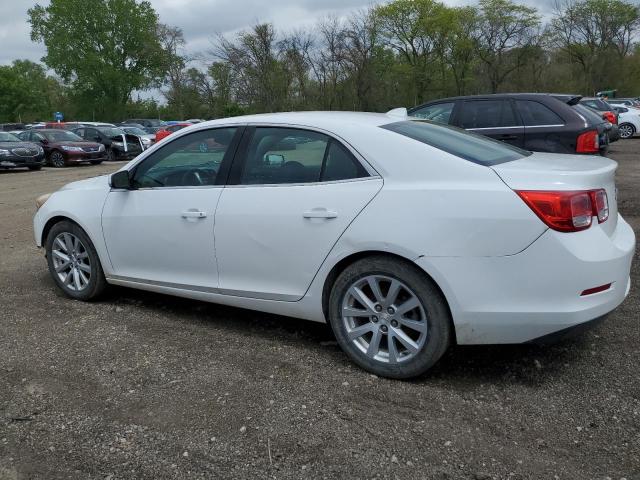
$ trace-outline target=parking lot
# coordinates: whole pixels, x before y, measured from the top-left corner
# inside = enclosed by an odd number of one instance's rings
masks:
[[[634,261],[631,296],[606,322],[578,338],[551,346],[454,347],[426,377],[408,382],[379,379],[355,367],[337,347],[327,326],[115,287],[101,302],[89,304],[68,300],[55,287],[31,235],[34,199],[71,181],[116,170],[122,163],[70,168],[0,172],[0,465],[0,479],[252,478],[597,479],[640,479],[640,330],[639,261]],[[640,139],[615,142],[609,155],[618,161],[619,210],[640,234]]]

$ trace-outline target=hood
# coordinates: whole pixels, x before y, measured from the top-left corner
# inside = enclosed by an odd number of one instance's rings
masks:
[[[87,147],[97,147],[99,148],[101,144],[93,142],[79,141],[61,141],[57,142],[49,142],[48,146],[66,146]]]
[[[40,149],[39,145],[31,142],[0,142],[0,148],[5,149],[23,148],[34,149]]]
[[[100,175],[102,176],[93,177],[70,183],[63,186],[59,191],[78,190],[88,190],[92,189],[105,187],[109,188],[109,175]]]

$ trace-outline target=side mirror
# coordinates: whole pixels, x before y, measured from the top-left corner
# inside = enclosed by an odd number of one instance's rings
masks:
[[[285,159],[283,155],[277,154],[265,154],[264,159],[264,164],[266,165],[270,165],[281,166],[285,163]]]
[[[117,189],[124,189],[128,190],[132,189],[132,182],[130,176],[129,171],[125,170],[124,171],[120,171],[113,174],[110,178],[110,184],[112,188]]]

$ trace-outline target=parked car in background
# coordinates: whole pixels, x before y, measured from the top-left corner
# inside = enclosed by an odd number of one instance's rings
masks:
[[[612,105],[618,116],[618,126],[620,138],[625,139],[633,137],[636,133],[640,131],[640,109],[629,107]]]
[[[125,125],[120,127],[124,132],[128,134],[137,136],[141,140],[142,145],[145,150],[151,147],[155,142],[155,134],[151,134],[147,133],[144,129],[138,127]]]
[[[616,113],[612,106],[606,101],[600,98],[596,97],[585,97],[580,100],[580,104],[584,105],[590,108],[595,111],[599,112],[606,120],[613,124],[618,124],[618,118]]]
[[[155,137],[155,141],[156,143],[176,132],[191,125],[190,123],[184,122],[178,122],[164,127],[156,132]]]
[[[103,145],[95,142],[87,142],[73,132],[61,129],[40,129],[38,130],[30,130],[22,132],[19,136],[21,140],[39,144],[44,150],[46,157],[48,163],[53,166],[59,168],[73,164],[84,163],[99,164],[106,159],[105,149]]]
[[[617,105],[621,105],[633,107],[640,107],[640,100],[633,98],[611,98],[607,100],[607,103],[614,106]]]
[[[15,135],[7,132],[0,131],[0,169],[27,168],[31,170],[40,170],[44,164],[45,158],[44,150],[40,145],[30,142],[24,141]]]
[[[103,145],[106,151],[106,158],[108,161],[129,160],[133,159],[144,150],[141,139],[134,135],[128,134],[119,128],[113,127],[82,127],[73,131],[85,140],[99,143]]]
[[[136,124],[141,125],[146,128],[149,127],[157,128],[162,126],[163,124],[162,120],[156,119],[129,119],[122,122],[124,124]]]
[[[630,290],[630,270],[635,251],[634,231],[618,212],[615,190],[616,162],[605,158],[530,152],[446,125],[412,119],[405,115],[344,112],[301,112],[247,116],[202,123],[175,134],[114,174],[82,180],[40,199],[33,223],[36,244],[44,248],[52,281],[70,298],[87,301],[100,295],[107,283],[329,323],[341,348],[356,364],[377,375],[404,379],[425,373],[452,344],[501,344],[543,341],[586,326],[621,305]]]
[[[21,123],[3,123],[5,124],[0,124],[0,131],[18,131],[25,130],[26,128],[25,124]]]
[[[409,110],[409,116],[430,120],[455,126],[502,141],[521,148],[532,151],[561,153],[606,154],[609,142],[608,135],[609,126],[606,121],[594,114],[590,114],[585,107],[578,106],[581,96],[567,95],[535,94],[521,94],[517,93],[446,98],[432,101]]]

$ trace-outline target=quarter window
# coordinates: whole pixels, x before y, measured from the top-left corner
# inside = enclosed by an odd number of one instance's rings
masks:
[[[258,127],[249,143],[240,183],[246,185],[308,183],[323,181],[333,181],[364,177],[368,174],[347,149],[330,137],[321,133],[305,130],[271,127]]]
[[[195,132],[170,142],[162,148],[144,160],[136,169],[134,174],[133,185],[139,188],[210,186],[216,184],[216,179],[221,165],[227,154],[233,155],[232,146],[237,127],[206,130]]]
[[[526,100],[516,100],[516,106],[523,119],[525,126],[554,125],[563,125],[565,121],[549,108],[539,102]]]
[[[411,116],[422,119],[431,120],[436,122],[448,124],[454,107],[454,102],[446,102],[427,106],[420,108],[412,112]]]

